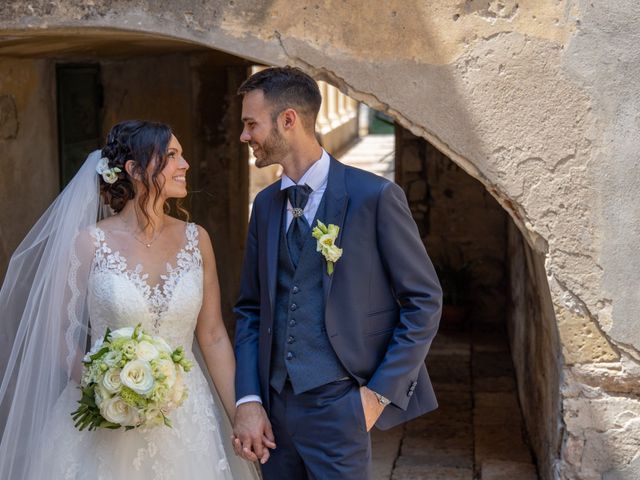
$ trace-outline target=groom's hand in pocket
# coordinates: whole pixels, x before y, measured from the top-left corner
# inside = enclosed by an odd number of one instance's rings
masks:
[[[233,445],[236,454],[250,461],[260,461],[263,465],[269,458],[269,448],[274,449],[276,446],[271,424],[262,405],[258,402],[249,402],[241,404],[237,407],[234,420],[234,434]]]
[[[365,386],[360,387],[360,392],[364,414],[367,432],[371,430],[385,408],[378,400],[374,392]]]

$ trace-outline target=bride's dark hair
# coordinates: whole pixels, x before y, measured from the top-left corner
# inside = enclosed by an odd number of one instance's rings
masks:
[[[147,206],[151,193],[151,184],[154,188],[153,206],[157,202],[163,185],[159,182],[160,174],[167,164],[167,149],[173,133],[170,127],[164,123],[135,120],[127,120],[114,125],[107,136],[106,144],[102,151],[102,156],[108,159],[108,168],[118,167],[120,171],[117,175],[117,179],[113,184],[107,183],[100,175],[100,189],[104,200],[116,213],[121,211],[127,202],[135,198],[136,194],[132,178],[126,171],[124,166],[128,160],[133,160],[135,164],[133,173],[143,186],[142,190],[138,192],[138,205],[149,223],[151,223],[150,215],[147,211]],[[188,219],[188,214],[177,199],[176,208],[182,215]],[[147,167],[156,158],[152,173],[147,174]],[[167,204],[164,210],[168,210]]]

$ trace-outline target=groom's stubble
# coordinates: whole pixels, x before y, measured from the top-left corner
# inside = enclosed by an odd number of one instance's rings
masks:
[[[268,135],[263,144],[251,144],[256,158],[255,165],[259,168],[261,168],[276,164],[281,164],[283,160],[288,156],[291,151],[291,147],[287,143],[285,139],[280,133],[277,128],[277,125],[273,125]]]

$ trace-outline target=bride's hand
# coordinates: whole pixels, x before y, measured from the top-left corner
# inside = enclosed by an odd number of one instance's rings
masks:
[[[269,449],[276,448],[275,440],[270,422],[262,405],[258,402],[247,402],[238,406],[235,414],[233,431],[234,435],[233,442],[235,453],[245,459],[251,461],[260,461],[263,465],[270,458]]]

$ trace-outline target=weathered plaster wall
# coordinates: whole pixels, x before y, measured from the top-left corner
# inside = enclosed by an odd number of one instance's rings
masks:
[[[546,255],[545,268],[560,332],[566,368],[563,399],[582,394],[603,421],[598,428],[580,428],[568,421],[562,474],[565,478],[640,478],[640,466],[631,463],[633,456],[617,444],[634,447],[634,421],[616,422],[605,413],[613,394],[625,402],[625,411],[640,415],[637,396],[640,331],[634,326],[640,310],[637,274],[640,258],[635,253],[640,213],[636,207],[638,192],[638,123],[640,79],[637,44],[640,14],[633,1],[591,2],[580,0],[532,0],[388,1],[372,9],[366,0],[311,2],[221,0],[199,3],[189,1],[109,0],[33,3],[10,0],[0,5],[0,28],[9,36],[46,34],[58,28],[116,28],[184,38],[268,64],[292,63],[339,85],[350,95],[394,116],[399,123],[429,140],[472,175],[481,180],[510,214],[533,249]],[[583,475],[568,457],[584,460],[592,445],[602,445],[596,450],[616,452],[605,459],[589,456],[589,477]],[[617,432],[611,436],[602,425]]]
[[[173,54],[100,61],[101,77],[104,93],[102,123],[103,131],[102,138],[106,138],[111,127],[118,122],[129,119],[153,120],[170,124],[183,148],[185,157],[189,161],[193,154],[191,95],[190,56],[186,54]]]
[[[0,173],[0,251],[0,279],[4,276],[9,256],[58,192],[59,184],[55,103],[52,103],[54,70],[47,62],[38,60],[0,59]],[[20,203],[14,208],[7,207],[16,205],[16,198]]]

